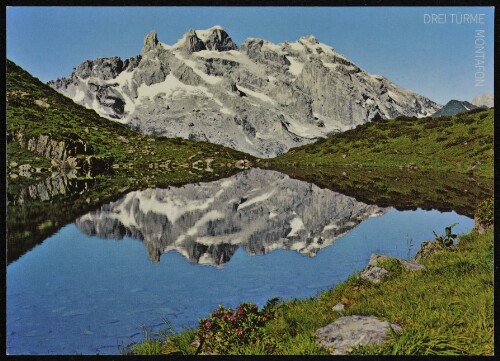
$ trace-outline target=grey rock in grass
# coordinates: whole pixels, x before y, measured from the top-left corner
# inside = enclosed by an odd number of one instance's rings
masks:
[[[334,311],[339,312],[343,312],[345,309],[345,305],[343,303],[339,303],[335,305],[332,309]]]
[[[372,267],[381,265],[380,264],[380,262],[384,262],[388,261],[392,259],[397,261],[406,269],[410,271],[416,271],[420,270],[425,269],[425,266],[413,260],[410,260],[410,261],[394,257],[390,257],[385,255],[380,255],[373,253],[371,256],[368,264],[367,267]]]
[[[361,273],[360,278],[371,281],[371,282],[375,283],[379,283],[381,282],[384,275],[388,274],[388,271],[385,269],[377,266],[373,266],[366,269]]]
[[[440,248],[436,242],[434,242],[427,240],[422,243],[419,249],[413,259],[413,261],[418,262],[419,262],[426,257],[431,254],[436,252],[436,251],[440,250]]]
[[[365,316],[353,315],[341,317],[332,323],[316,331],[317,342],[323,347],[334,349],[330,354],[337,355],[344,355],[350,353],[353,347],[365,345],[379,345],[385,341],[392,329],[395,332],[401,332],[402,330],[400,326],[396,324],[390,324],[389,322],[381,320],[373,316]]]
[[[411,261],[399,259],[400,262],[407,270],[412,271],[417,271],[425,269],[425,266],[421,264],[414,261]]]

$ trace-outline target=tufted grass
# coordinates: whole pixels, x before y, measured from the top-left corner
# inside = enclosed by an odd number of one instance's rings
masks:
[[[403,330],[400,334],[392,333],[383,345],[358,347],[353,350],[353,355],[490,355],[493,351],[493,311],[493,251],[494,231],[491,229],[482,235],[473,232],[460,236],[458,246],[429,255],[423,260],[426,270],[414,272],[394,268],[385,281],[379,284],[373,284],[354,275],[334,288],[309,299],[280,302],[275,318],[264,326],[265,336],[256,343],[233,349],[230,353],[246,355],[266,354],[291,355],[329,354],[315,342],[315,331],[343,315],[372,315],[402,326]],[[192,330],[175,335],[175,339],[167,338],[169,342],[177,343],[184,354],[195,354],[195,349],[189,346],[194,334]],[[347,306],[342,313],[331,310],[339,301]],[[141,354],[142,346],[134,347],[134,354]]]

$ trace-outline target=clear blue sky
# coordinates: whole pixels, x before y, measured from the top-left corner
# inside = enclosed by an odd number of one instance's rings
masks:
[[[443,104],[452,99],[467,100],[486,91],[493,93],[494,7],[388,7],[384,8],[366,7],[268,7],[262,8],[242,7],[7,7],[7,57],[43,81],[67,75],[84,60],[116,55],[125,58],[140,54],[144,37],[150,30],[156,30],[160,41],[173,45],[189,28],[202,29],[220,24],[239,45],[248,37],[259,37],[276,43],[286,40],[293,41],[302,36],[312,34],[344,55],[360,67],[373,74],[382,74],[400,86],[417,92]],[[486,87],[474,87],[475,30],[485,30]],[[451,14],[468,14],[485,13],[485,24],[451,24]],[[425,13],[447,13],[447,24],[424,24]]]

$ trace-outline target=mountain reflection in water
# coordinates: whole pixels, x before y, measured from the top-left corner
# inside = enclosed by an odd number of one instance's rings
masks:
[[[161,254],[175,250],[193,263],[220,266],[229,261],[240,245],[250,255],[262,255],[276,249],[294,250],[304,255],[313,256],[321,249],[330,245],[338,238],[369,217],[383,214],[387,209],[366,204],[328,189],[322,189],[313,184],[293,179],[279,172],[259,169],[251,169],[232,177],[208,183],[190,184],[180,187],[171,187],[164,189],[148,189],[131,192],[118,200],[102,206],[97,210],[76,219],[76,226],[85,234],[102,238],[118,240],[128,236],[144,241],[149,258],[158,263]]]

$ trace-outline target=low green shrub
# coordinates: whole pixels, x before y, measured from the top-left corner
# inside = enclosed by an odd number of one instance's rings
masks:
[[[436,238],[435,239],[438,245],[439,245],[443,248],[447,248],[452,246],[454,242],[454,241],[457,237],[457,234],[453,234],[452,232],[452,228],[458,224],[454,223],[448,227],[445,227],[445,234],[443,235],[438,235],[434,230],[433,232]]]
[[[263,338],[263,328],[266,322],[273,318],[276,305],[280,299],[274,298],[267,302],[263,309],[259,310],[255,304],[251,303],[241,303],[235,311],[230,307],[226,309],[221,305],[210,314],[209,318],[203,318],[199,320],[199,325],[195,332],[200,341],[198,352],[202,351],[206,352],[226,354],[239,347],[253,343],[257,340]]]
[[[478,204],[475,215],[475,220],[486,228],[494,224],[494,198],[492,197],[486,200],[485,200]]]

